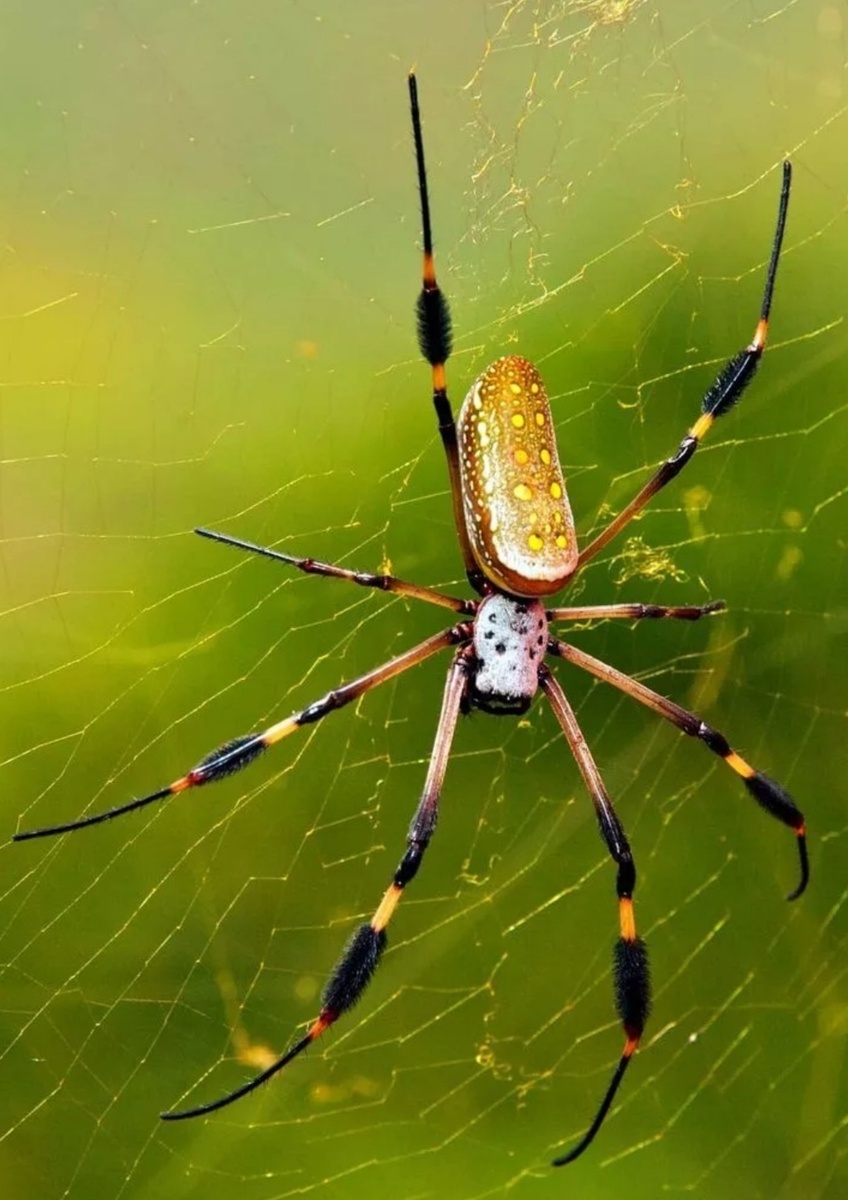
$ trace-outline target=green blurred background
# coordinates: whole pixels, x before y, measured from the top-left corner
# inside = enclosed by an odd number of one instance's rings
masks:
[[[628,500],[646,471],[677,444],[720,360],[752,336],[785,153],[796,177],[769,349],[758,380],[673,488],[579,580],[583,602],[728,600],[729,614],[698,625],[600,626],[573,639],[706,715],[750,759],[789,786],[809,815],[813,882],[802,902],[783,905],[796,873],[794,839],[757,811],[729,770],[637,707],[561,665],[559,670],[635,845],[640,928],[651,941],[656,1010],[618,1103],[590,1155],[560,1173],[546,1164],[586,1128],[621,1048],[607,970],[616,924],[613,878],[573,762],[542,703],[522,722],[474,717],[459,728],[434,847],[392,926],[391,950],[365,1001],[283,1078],[213,1119],[166,1127],[156,1113],[228,1091],[315,1015],[324,978],[352,926],[371,912],[394,868],[425,771],[446,663],[432,663],[278,749],[245,775],[95,831],[4,850],[0,918],[0,1188],[4,1197],[451,1197],[840,1197],[847,1194],[845,569],[848,122],[845,5],[707,1],[385,3],[67,2],[5,5],[0,21],[2,728],[1,792],[5,834],[116,804],[179,776],[213,746],[296,708],[444,625],[445,615],[245,559],[190,534],[201,523],[307,554],[464,591],[425,369],[412,337],[420,242],[404,76],[419,68],[441,281],[452,301],[457,335],[450,376],[456,404],[485,362],[509,350],[535,358],[547,379],[580,532]]]

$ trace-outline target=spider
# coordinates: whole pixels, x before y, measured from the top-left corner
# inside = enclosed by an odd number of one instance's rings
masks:
[[[379,964],[387,943],[387,928],[406,888],[416,876],[436,828],[440,795],[458,716],[475,708],[497,715],[525,713],[539,689],[547,696],[591,797],[604,844],[615,865],[619,931],[613,954],[614,997],[625,1038],[623,1050],[592,1122],[578,1144],[552,1162],[556,1167],[574,1161],[594,1141],[641,1039],[650,1008],[648,950],[636,931],[633,901],[636,871],[630,845],[569,701],[545,659],[561,658],[631,697],[707,747],[735,772],[761,807],[796,833],[801,876],[788,900],[802,895],[809,877],[804,816],[784,788],[743,759],[720,732],[669,699],[551,633],[553,623],[591,619],[673,619],[693,621],[724,609],[724,602],[672,607],[636,603],[546,608],[545,599],[559,592],[686,466],[715,420],[734,406],[753,377],[765,347],[771,303],[788,208],[792,167],[784,161],[779,207],[760,314],[751,343],[729,359],[703,397],[700,415],[672,454],[600,533],[580,549],[556,447],[551,409],[541,377],[530,361],[511,355],[495,361],[473,382],[455,422],[447,391],[445,364],[451,349],[451,314],[436,279],[422,132],[415,73],[408,80],[423,235],[423,285],[417,301],[418,342],[432,372],[433,399],[447,462],[455,526],[467,578],[478,599],[462,599],[388,575],[357,572],[310,558],[296,557],[209,529],[196,529],[201,536],[299,569],[440,606],[456,613],[457,623],[262,731],[240,736],[212,751],[182,777],[149,795],[72,822],[16,833],[17,842],[92,826],[182,792],[223,779],[254,762],[265,750],[449,647],[453,652],[423,792],[410,824],[405,851],[371,919],[360,926],[347,943],[326,984],[319,1015],[275,1063],[224,1096],[196,1107],[160,1114],[171,1122],[213,1113],[252,1092],[296,1058],[361,998]]]

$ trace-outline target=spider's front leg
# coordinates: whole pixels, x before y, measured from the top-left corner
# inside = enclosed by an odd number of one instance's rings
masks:
[[[371,920],[361,925],[351,937],[331,974],[323,994],[321,1010],[303,1037],[266,1070],[237,1089],[214,1101],[189,1109],[163,1113],[163,1120],[180,1120],[208,1114],[230,1104],[259,1087],[285,1067],[343,1015],[354,1006],[365,990],[378,966],[387,942],[386,929],[407,885],[416,875],[437,823],[438,805],[453,737],[467,684],[470,649],[464,645],[456,653],[449,670],[436,736],[422,795],[409,829],[406,850]]]
[[[633,906],[636,872],[631,849],[572,708],[558,682],[545,666],[539,672],[539,683],[546,694],[564,733],[594,804],[602,838],[617,868],[616,886],[619,908],[620,934],[614,948],[613,971],[616,1008],[626,1036],[624,1049],[593,1121],[584,1136],[570,1152],[553,1160],[554,1167],[570,1163],[583,1153],[597,1134],[613,1101],[631,1058],[638,1046],[650,1011],[650,984],[647,948],[643,940],[637,936]]]
[[[733,748],[722,733],[709,725],[700,717],[649,688],[644,684],[574,646],[556,639],[549,639],[549,652],[581,668],[600,680],[610,684],[656,713],[687,735],[700,741],[740,777],[749,793],[765,811],[791,829],[796,836],[800,870],[799,881],[786,899],[795,901],[805,890],[809,880],[809,866],[804,815],[788,792],[777,782],[752,766]]]

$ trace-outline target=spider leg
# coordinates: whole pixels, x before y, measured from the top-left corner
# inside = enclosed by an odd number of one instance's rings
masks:
[[[321,1011],[304,1036],[267,1069],[237,1089],[214,1101],[194,1108],[160,1114],[164,1120],[182,1120],[211,1113],[230,1104],[259,1087],[293,1060],[355,1004],[364,992],[378,966],[387,942],[386,929],[406,886],[416,875],[437,823],[438,805],[453,737],[467,683],[468,648],[459,648],[449,669],[440,716],[423,792],[408,832],[406,850],[371,920],[361,925],[350,939],[331,974],[323,994]]]
[[[401,580],[394,576],[386,574],[375,574],[355,571],[310,558],[291,556],[271,548],[202,527],[197,527],[195,533],[210,540],[294,566],[305,573],[346,580],[363,587],[373,588],[448,608],[459,614],[472,615],[476,606],[474,601],[463,600],[438,591]]]
[[[434,259],[429,199],[416,76],[411,70],[408,82],[421,211],[423,252],[422,289],[418,297],[416,309],[419,348],[424,359],[430,364],[432,372],[433,402],[447,462],[455,525],[466,572],[470,584],[478,593],[482,593],[484,577],[475,559],[466,528],[455,422],[447,391],[445,364],[452,347],[451,317],[448,303],[437,282]]]
[[[716,420],[736,404],[753,378],[766,344],[770,311],[777,268],[784,234],[791,182],[791,164],[785,159],[777,220],[759,320],[751,343],[727,362],[702,399],[701,415],[680,443],[676,452],[667,459],[627,505],[580,553],[578,568],[590,560],[638,514],[652,498],[676,476],[693,456],[701,440]]]
[[[706,724],[700,717],[657,693],[631,677],[569,644],[550,638],[548,651],[570,662],[635,699],[664,718],[686,734],[700,740],[740,776],[749,792],[763,809],[789,827],[796,834],[800,863],[800,879],[794,890],[786,897],[793,901],[805,891],[809,878],[809,869],[804,816],[787,791],[770,777],[756,770],[734,751],[723,734]]]
[[[562,620],[575,621],[610,619],[619,619],[635,620],[647,618],[668,618],[693,621],[705,616],[727,610],[724,600],[716,600],[700,606],[662,606],[651,604],[622,604],[568,607],[547,609],[546,616],[549,622]]]
[[[432,637],[367,673],[340,686],[293,715],[275,723],[262,732],[251,733],[229,741],[207,755],[189,772],[164,788],[111,809],[67,823],[16,833],[12,840],[22,841],[65,833],[101,823],[190,789],[222,779],[249,765],[266,750],[305,725],[315,723],[330,713],[357,699],[367,692],[421,663],[442,649],[468,641],[471,626],[460,624]]]
[[[629,844],[572,708],[556,679],[544,665],[539,672],[540,685],[546,694],[562,729],[594,804],[602,838],[617,868],[616,888],[619,907],[620,935],[614,947],[613,970],[616,1008],[624,1029],[626,1039],[624,1049],[594,1119],[584,1136],[570,1152],[553,1160],[554,1167],[573,1162],[590,1145],[601,1126],[613,1101],[631,1058],[638,1046],[650,1011],[650,986],[648,956],[645,943],[636,933],[633,905],[633,893],[636,881],[636,870]]]

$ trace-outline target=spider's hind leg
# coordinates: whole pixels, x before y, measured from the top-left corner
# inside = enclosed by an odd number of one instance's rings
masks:
[[[384,591],[448,608],[458,614],[473,615],[476,606],[474,601],[463,600],[432,589],[402,580],[392,575],[355,571],[309,557],[292,556],[272,548],[206,528],[198,527],[194,531],[204,538],[292,566],[304,573],[345,580],[360,586]]]

